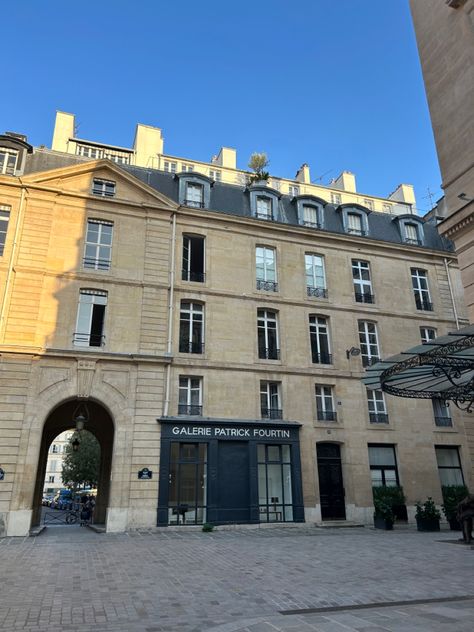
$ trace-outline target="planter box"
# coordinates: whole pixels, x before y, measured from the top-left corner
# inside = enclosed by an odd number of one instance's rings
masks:
[[[381,517],[374,517],[374,525],[376,529],[389,530],[393,530],[393,521],[390,521],[385,519]]]
[[[417,530],[420,531],[427,532],[440,531],[440,523],[439,519],[432,519],[416,518],[417,526]]]

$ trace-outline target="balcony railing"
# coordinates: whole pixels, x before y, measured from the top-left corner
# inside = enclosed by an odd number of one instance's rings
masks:
[[[320,353],[312,352],[312,363],[319,364],[332,364],[332,354],[326,353]]]
[[[188,342],[180,341],[179,346],[179,352],[181,353],[204,354],[204,343],[198,342]]]
[[[278,290],[278,283],[274,281],[267,281],[259,279],[257,279],[257,290],[261,290],[277,292]]]
[[[85,269],[106,270],[110,269],[111,264],[109,259],[102,259],[96,258],[84,257],[83,262],[83,266]]]
[[[96,334],[92,333],[87,333],[75,332],[73,335],[73,344],[77,346],[102,347],[105,343],[105,335]]]
[[[269,221],[273,220],[273,214],[269,213],[261,213],[257,212],[256,214],[256,218],[264,220],[269,220]]]
[[[259,347],[259,359],[275,360],[279,360],[280,358],[280,349],[273,347],[267,348]]]
[[[348,234],[352,234],[360,236],[365,236],[367,235],[367,231],[360,229],[346,227],[346,231]]]
[[[371,356],[363,355],[361,356],[362,360],[362,363],[363,367],[368,367],[373,365],[380,361],[380,357],[376,356]]]
[[[406,244],[422,246],[422,241],[418,239],[412,238],[405,238],[404,241]]]
[[[184,205],[189,207],[198,208],[204,208],[204,201],[186,199],[183,202]]]
[[[452,427],[453,425],[452,418],[447,416],[435,416],[435,425],[439,427]]]
[[[337,420],[337,413],[336,411],[324,410],[326,411],[321,410],[317,410],[317,419],[320,421],[336,422]]]
[[[389,418],[387,413],[378,413],[370,412],[369,415],[369,419],[370,423],[377,424],[388,424],[389,422]]]
[[[360,303],[364,303],[371,304],[375,303],[375,295],[367,293],[363,293],[355,292],[355,301]]]
[[[265,419],[282,419],[282,410],[283,409],[262,407],[261,410],[261,417]]]
[[[322,225],[318,222],[314,222],[306,220],[300,220],[300,225],[317,229],[321,229]]]
[[[318,287],[307,286],[307,296],[319,298],[328,298],[328,291],[326,288]]]
[[[182,280],[186,281],[197,282],[205,282],[205,273],[201,272],[197,272],[183,269],[182,272]]]
[[[415,296],[415,298],[416,306],[418,310],[427,311],[433,311],[433,303],[430,302],[424,299],[420,299],[419,297]]]
[[[178,415],[197,416],[202,416],[202,405],[198,405],[178,404]]]

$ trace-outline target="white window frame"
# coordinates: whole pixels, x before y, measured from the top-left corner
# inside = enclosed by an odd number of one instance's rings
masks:
[[[113,235],[113,222],[102,220],[89,218],[87,221],[86,236],[84,253],[83,268],[88,269],[107,271],[110,269],[111,263]],[[97,226],[97,242],[90,241],[92,229],[92,225]],[[108,232],[104,227],[110,227],[110,243],[107,243],[108,239]],[[93,251],[93,256],[89,255]],[[103,256],[105,253],[107,256]]]
[[[364,198],[363,203],[364,206],[371,211],[374,211],[374,202],[373,200],[368,198]]]
[[[105,338],[104,332],[105,330],[105,318],[108,295],[106,291],[87,289],[85,288],[80,290],[79,297],[79,302],[76,323],[76,330],[74,336],[74,346],[79,347],[97,348],[103,346]],[[91,332],[94,313],[94,305],[104,306],[101,334]],[[99,344],[91,344],[92,336],[99,336],[98,340]],[[84,327],[84,331],[80,330]]]
[[[353,259],[351,263],[352,271],[353,283],[355,298],[357,302],[368,303],[374,303],[374,298],[370,265],[369,261],[357,260]],[[363,278],[365,272],[368,276],[368,280]]]
[[[265,309],[257,309],[257,339],[259,359],[267,359],[278,360],[280,357],[279,332],[278,321],[278,315],[276,311]],[[270,344],[270,331],[275,332],[275,340],[276,346],[272,353],[277,357],[270,357],[272,354]],[[260,332],[263,332],[264,343],[263,352],[261,354],[261,348],[259,344],[260,338]]]
[[[190,282],[204,283],[206,278],[206,270],[205,266],[206,260],[206,239],[204,235],[185,234],[183,236],[182,269],[182,280]],[[191,265],[193,257],[193,240],[202,240],[202,272],[197,273],[191,271]],[[202,279],[191,279],[192,274],[198,274],[202,275]]]
[[[19,151],[8,147],[0,147],[0,157],[3,153],[4,158],[0,165],[0,175],[14,175],[17,168],[19,153]]]
[[[196,376],[180,375],[178,385],[178,414],[189,414],[199,416],[202,414],[202,410],[203,380],[201,376]],[[186,406],[186,413],[180,412],[180,406]],[[193,407],[196,407],[196,412],[193,411]],[[197,392],[197,404],[195,395]]]
[[[185,198],[184,202],[186,206],[197,208],[204,208],[204,185],[200,183],[194,182],[185,182]]]
[[[176,173],[177,171],[177,163],[176,161],[164,160],[163,165],[163,169],[165,172],[172,173]]]
[[[411,273],[412,285],[417,309],[429,311],[433,311],[428,281],[428,275],[427,271],[419,268],[411,268]],[[422,286],[426,285],[426,287]]]
[[[377,324],[373,321],[359,320],[358,324],[359,342],[361,350],[361,358],[364,367],[370,366],[381,359],[379,340],[377,328]],[[364,352],[363,346],[367,350]]]
[[[277,271],[276,250],[275,248],[267,246],[257,245],[255,252],[257,290],[278,291]]]
[[[209,172],[210,177],[214,179],[217,182],[221,182],[222,180],[222,171],[217,169],[210,169]]]
[[[436,328],[423,326],[421,327],[420,328],[420,336],[422,343],[429,343],[436,338],[437,332]]]
[[[3,256],[4,251],[6,242],[11,211],[11,206],[7,205],[0,205],[0,256]]]
[[[341,203],[342,198],[340,193],[337,193],[331,192],[330,197],[331,195],[331,203],[334,204],[340,205]]]
[[[186,163],[182,163],[181,166],[181,171],[184,172],[194,172],[194,165]]]
[[[204,304],[187,299],[182,299],[180,305],[180,317],[179,340],[179,349],[180,353],[187,353],[202,354],[204,349]],[[187,343],[188,347],[186,351],[182,351],[181,333],[186,327],[187,331]],[[200,325],[200,339],[196,344],[193,340],[193,336],[195,325]],[[198,345],[197,349],[196,351],[194,345]],[[189,305],[189,307],[185,307],[185,305]]]
[[[282,417],[281,383],[274,381],[260,381],[260,401],[261,413],[264,418],[279,419],[283,418]],[[268,415],[264,415],[264,407],[268,411]],[[263,398],[265,398],[266,405],[263,407]],[[277,403],[276,407],[271,404]]]
[[[327,289],[325,269],[325,263],[324,256],[314,253],[305,253],[305,273],[307,296],[322,298],[327,298]]]
[[[331,347],[331,343],[329,329],[329,319],[328,317],[315,314],[310,314],[309,319],[310,347],[312,360],[312,364],[332,364]],[[323,350],[324,346],[327,346],[327,352]],[[313,340],[315,344],[313,346]]]
[[[317,413],[317,419],[321,421],[337,421],[337,415],[334,406],[334,399],[333,386],[321,384],[316,384],[315,387],[316,409]]]
[[[97,178],[93,179],[92,191],[93,195],[110,198],[115,196],[116,192],[116,182]]]
[[[256,216],[258,219],[271,220],[273,219],[273,200],[269,197],[262,195],[256,195]]]
[[[364,234],[364,224],[363,219],[361,214],[349,211],[347,213],[347,221],[346,232],[350,234],[361,236]],[[357,219],[357,221],[354,220]]]
[[[450,408],[448,402],[445,401],[438,398],[432,398],[433,415],[435,420],[435,425],[439,427],[452,427],[453,425],[451,413]]]
[[[289,186],[288,184],[289,195],[295,197],[299,195],[300,194],[300,190],[299,186],[290,184]]]
[[[371,390],[367,389],[367,400],[369,415],[369,419],[370,423],[388,423],[388,417],[386,403],[384,394],[381,389],[377,389]]]

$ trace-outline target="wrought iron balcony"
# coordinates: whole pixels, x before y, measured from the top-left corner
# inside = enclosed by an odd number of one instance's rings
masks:
[[[309,296],[319,298],[328,298],[328,290],[325,288],[319,287],[315,287],[307,286],[307,296]]]
[[[337,413],[336,411],[324,410],[326,411],[321,410],[317,410],[317,418],[319,421],[323,421],[336,422],[337,420]]]
[[[261,410],[261,417],[265,419],[282,419],[282,409],[274,408],[262,407]]]
[[[261,213],[257,212],[256,214],[256,218],[264,220],[269,220],[269,221],[273,220],[273,214],[271,213]]]
[[[365,236],[367,235],[367,231],[360,229],[352,228],[348,227],[347,226],[346,231],[348,234],[352,234],[360,236]]]
[[[424,299],[422,299],[417,296],[415,296],[415,298],[416,306],[418,310],[427,311],[433,311],[433,303],[430,302]]]
[[[259,279],[257,279],[257,289],[260,290],[270,291],[277,292],[278,290],[278,283],[274,281],[267,281]]]
[[[196,208],[204,208],[204,201],[186,199],[183,202],[184,205],[189,207]]]
[[[389,418],[387,413],[379,413],[369,412],[369,419],[370,423],[377,424],[388,424],[389,422]]]
[[[178,404],[178,415],[195,416],[202,416],[202,405],[198,405],[190,404],[192,405],[184,404]]]
[[[92,333],[85,333],[75,332],[73,335],[73,344],[77,346],[102,347],[105,343],[105,335],[101,335]]]
[[[375,303],[375,295],[367,293],[365,293],[355,292],[355,298],[356,302],[363,303],[371,304]]]
[[[410,238],[405,238],[404,241],[406,244],[422,246],[422,241],[418,239]]]
[[[439,427],[452,427],[453,425],[452,418],[448,416],[435,416],[435,425]]]
[[[280,358],[280,349],[273,347],[267,348],[259,347],[259,359],[275,360],[279,360]]]
[[[312,363],[319,364],[332,364],[332,354],[327,353],[323,352],[324,353],[318,353],[312,352]]]
[[[187,281],[195,282],[199,282],[201,283],[205,282],[205,273],[201,272],[199,272],[191,271],[183,269],[182,272],[182,280]]]
[[[318,222],[314,222],[306,220],[300,220],[300,225],[317,229],[321,229],[322,227],[320,223]]]
[[[380,358],[377,356],[371,356],[363,355],[361,356],[362,360],[362,363],[363,367],[368,367],[373,365],[380,361]]]
[[[185,353],[200,354],[204,353],[204,343],[200,342],[192,342],[180,341],[179,346],[179,353]]]
[[[109,259],[102,259],[96,258],[84,257],[83,262],[83,266],[85,269],[104,270],[109,270],[111,266],[111,263]]]

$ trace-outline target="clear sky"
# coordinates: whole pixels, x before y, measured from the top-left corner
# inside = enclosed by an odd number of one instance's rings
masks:
[[[355,172],[359,192],[387,196],[401,182],[414,184],[420,210],[430,209],[427,188],[440,198],[440,176],[414,34],[407,0],[259,0],[181,0],[174,2],[159,0],[22,0],[2,4],[2,98],[0,102],[0,131],[24,132],[32,144],[50,146],[56,109],[76,114],[80,137],[131,147],[137,121],[163,128],[166,153],[208,161],[223,145],[237,148],[238,166],[245,169],[252,151],[268,152],[271,174],[292,178],[303,161],[310,165],[312,180],[327,184],[343,170]]]

